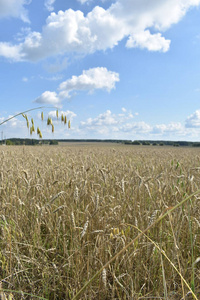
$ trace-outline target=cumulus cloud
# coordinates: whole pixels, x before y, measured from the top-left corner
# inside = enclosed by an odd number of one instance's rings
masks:
[[[184,135],[186,133],[185,130],[184,126],[179,122],[172,122],[168,124],[161,124],[154,126],[151,133],[154,134],[162,135],[165,134],[173,134]]]
[[[127,132],[134,134],[138,134],[138,133],[142,134],[146,133],[150,133],[150,132],[152,129],[152,127],[148,124],[142,121],[143,122],[136,122],[124,124],[124,125],[120,127],[120,131]]]
[[[200,110],[196,110],[194,113],[189,116],[186,120],[186,125],[185,123],[186,128],[200,128]]]
[[[167,40],[163,37],[162,37],[160,33],[155,34],[151,34],[149,30],[146,30],[140,33],[139,32],[135,34],[130,36],[126,44],[128,48],[134,48],[138,47],[143,49],[146,48],[150,51],[159,51],[166,52],[169,50],[170,44],[170,40]]]
[[[49,104],[53,105],[57,106],[55,105],[60,105],[60,100],[57,95],[56,92],[46,91],[42,94],[42,95],[37,98],[36,98],[34,102],[44,104]]]
[[[142,133],[147,132],[151,130],[150,126],[144,122],[127,123],[128,120],[132,119],[133,115],[126,111],[124,111],[124,114],[114,114],[109,110],[108,110],[94,118],[89,118],[85,121],[82,121],[79,128],[82,130],[100,134],[102,135],[106,134],[106,135],[114,133],[115,134],[126,133],[130,133],[132,134],[138,132]]]
[[[179,122],[173,122],[166,124],[158,124],[154,125],[150,124],[144,121],[135,121],[134,116],[124,108],[123,110],[124,114],[114,114],[109,110],[93,118],[89,118],[85,121],[81,121],[79,128],[82,132],[95,135],[95,134],[103,136],[104,135],[114,138],[127,139],[163,139],[161,138],[170,139],[179,139],[183,138],[184,140],[192,137],[194,138],[198,136],[200,131],[200,110],[197,115],[196,112],[187,119],[187,120],[192,116],[196,115],[198,120],[198,125],[193,128],[188,128]]]
[[[36,61],[51,56],[62,54],[77,53],[88,54],[100,50],[104,50],[115,47],[122,39],[127,38],[126,47],[131,48],[136,47],[148,49],[150,51],[156,51],[167,52],[170,46],[170,40],[166,39],[161,33],[180,21],[190,8],[200,5],[200,0],[164,0],[160,1],[150,0],[116,0],[107,10],[99,6],[94,7],[86,16],[81,10],[74,11],[72,8],[65,11],[59,11],[58,13],[52,12],[46,21],[46,23],[41,32],[33,32],[28,34],[23,42],[19,43],[18,46],[15,60],[21,60]],[[1,50],[5,43],[1,43],[0,48],[0,55],[7,57]],[[9,45],[10,52],[16,45]],[[46,1],[46,3],[52,3],[53,1]],[[23,3],[23,0],[15,2]]]
[[[103,89],[108,91],[109,92],[113,89],[115,88],[115,84],[119,81],[119,74],[115,72],[110,71],[103,67],[98,67],[96,68],[92,68],[88,70],[84,70],[82,74],[79,76],[72,76],[72,78],[65,81],[61,83],[59,87],[60,93],[60,97],[69,97],[69,95],[72,91],[79,90],[85,90],[91,92],[98,89]]]
[[[118,122],[112,114],[110,110],[107,110],[107,111],[99,115],[98,117],[94,118],[88,118],[86,122],[81,122],[81,128],[85,128],[83,127],[89,128],[98,127],[117,124]]]
[[[8,138],[19,137],[19,132],[21,135],[21,136],[26,138],[29,137],[29,131],[27,128],[26,123],[23,118],[14,118],[9,121],[10,122],[4,122],[6,123],[2,124],[2,128],[4,135],[3,139]],[[0,117],[0,123],[6,120],[7,119],[12,117],[12,115],[8,115],[4,117]]]
[[[0,56],[2,56],[13,61],[21,61],[23,56],[21,53],[20,55],[21,47],[20,45],[14,45],[14,46],[9,43],[5,42],[6,43],[0,42]]]
[[[88,70],[84,70],[80,76],[72,76],[72,78],[65,81],[60,84],[59,89],[59,93],[54,92],[46,91],[40,96],[34,102],[45,104],[51,104],[56,106],[61,105],[62,100],[66,98],[70,98],[73,91],[83,91],[92,92],[99,89],[110,91],[115,88],[115,84],[119,81],[119,74],[115,72],[110,71],[103,67],[99,67],[95,68],[92,68]]]
[[[29,4],[30,2],[31,1],[23,0],[1,0],[0,3],[0,18],[9,17],[13,17],[22,19],[25,22],[29,22],[27,10],[24,7],[25,4]]]

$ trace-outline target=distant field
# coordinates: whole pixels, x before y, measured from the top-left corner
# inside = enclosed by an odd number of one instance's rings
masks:
[[[60,146],[0,146],[0,275],[3,288],[12,290],[13,299],[35,299],[34,295],[46,299],[77,299],[76,295],[87,282],[100,270],[100,274],[95,277],[81,293],[80,299],[168,299],[172,300],[193,299],[190,290],[196,295],[194,299],[200,299],[200,191],[178,208],[150,228],[146,235],[142,235],[132,244],[127,246],[138,234],[156,221],[160,215],[177,204],[200,188],[200,149],[151,146],[129,146],[117,144],[85,143],[67,143]],[[0,295],[6,299],[11,295],[11,291],[0,291]],[[115,259],[104,268],[103,266],[116,254]],[[121,254],[117,255],[122,250]]]
[[[92,146],[101,147],[107,147],[116,146],[114,147],[121,146],[122,148],[123,144],[104,142],[59,142],[59,146],[87,146],[87,147],[91,146],[94,147]]]

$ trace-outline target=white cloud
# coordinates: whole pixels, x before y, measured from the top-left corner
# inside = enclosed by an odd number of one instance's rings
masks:
[[[21,53],[20,55],[21,47],[20,45],[16,45],[14,46],[9,43],[5,42],[6,43],[0,42],[0,56],[2,56],[13,61],[21,61],[23,56]]]
[[[95,136],[102,136],[106,135],[108,137],[124,139],[168,139],[185,140],[195,138],[199,135],[200,131],[200,111],[198,111],[197,119],[199,120],[198,127],[192,128],[187,128],[179,122],[172,122],[168,124],[161,124],[153,125],[149,124],[144,121],[140,121],[136,122],[132,121],[133,115],[127,111],[122,114],[113,114],[109,109],[107,111],[101,114],[94,118],[89,118],[85,121],[81,121],[79,128],[84,134],[86,133],[91,134]]]
[[[21,136],[26,138],[29,137],[29,131],[27,128],[26,121],[22,118],[14,118],[10,120],[2,125],[3,136],[4,140],[6,138],[19,137],[19,131],[21,135]],[[9,115],[5,117],[0,117],[0,122],[2,122],[11,117],[13,116],[11,115]]]
[[[45,0],[45,3],[44,4],[47,10],[49,11],[53,11],[54,9],[53,3],[54,4],[56,0]]]
[[[160,33],[155,34],[151,34],[149,30],[146,30],[140,33],[139,32],[129,37],[129,38],[126,44],[128,48],[134,48],[138,47],[144,49],[142,48],[146,48],[150,51],[159,51],[166,52],[169,50],[170,44],[170,40],[167,40],[163,37],[162,37]]]
[[[145,133],[150,132],[151,128],[151,126],[150,126],[144,122],[128,123],[126,122],[131,119],[132,119],[132,114],[131,116],[129,112],[124,112],[124,114],[119,114],[117,115],[113,114],[110,110],[107,110],[107,111],[101,114],[94,118],[89,118],[85,121],[81,121],[79,129],[85,132],[89,132],[94,134],[96,133],[102,135],[109,135],[113,137],[121,134],[121,138],[124,138],[124,134],[143,133]]]
[[[91,93],[95,90],[100,89],[110,91],[115,88],[115,83],[119,81],[119,74],[108,70],[102,67],[98,67],[96,68],[92,68],[88,70],[84,70],[80,76],[72,76],[72,78],[65,81],[60,84],[59,89],[59,93],[54,92],[46,91],[33,102],[51,104],[56,106],[60,106],[62,101],[66,98],[70,98],[73,91],[87,91]]]
[[[35,102],[43,104],[49,104],[53,105],[57,106],[56,105],[60,106],[60,100],[57,95],[56,92],[45,91],[45,92],[34,101]]]
[[[59,88],[61,92],[60,93],[61,98],[62,98],[64,94],[64,97],[69,97],[71,92],[77,90],[85,90],[91,92],[92,92],[97,89],[104,89],[108,91],[109,92],[113,89],[115,88],[115,84],[119,81],[119,74],[115,72],[110,71],[103,67],[98,67],[96,68],[92,68],[88,70],[84,70],[82,74],[79,76],[72,76],[72,78],[65,81],[60,84]]]
[[[168,124],[161,124],[154,126],[151,133],[154,134],[162,135],[166,134],[183,135],[186,133],[184,126],[179,122],[172,122]]]
[[[9,17],[14,17],[22,19],[25,22],[29,22],[27,10],[24,7],[25,4],[29,4],[30,2],[31,1],[23,0],[1,0],[0,3],[0,18]]]
[[[105,111],[107,112],[101,114],[97,117],[93,119],[91,118],[87,119],[87,121],[85,122],[81,122],[81,127],[83,128],[85,127],[90,128],[98,126],[99,127],[104,126],[117,124],[118,122],[112,114],[110,110]]]
[[[200,128],[200,110],[196,110],[194,113],[189,116],[186,120],[186,125],[185,123],[186,128]]]
[[[152,129],[152,127],[148,124],[142,121],[143,122],[139,122],[127,123],[120,127],[120,131],[126,132],[134,134],[139,134],[150,133],[150,132]]]
[[[36,61],[51,56],[62,54],[77,53],[88,54],[100,50],[104,50],[115,47],[122,39],[127,38],[126,46],[130,48],[135,47],[145,48],[151,51],[159,51],[164,52],[168,51],[170,44],[170,40],[166,39],[161,33],[180,21],[190,8],[200,5],[200,0],[164,0],[160,1],[154,0],[117,0],[107,9],[97,6],[86,15],[79,10],[75,11],[70,9],[56,13],[52,12],[46,21],[46,25],[43,28],[42,32],[33,32],[28,34],[23,42],[18,45],[18,52],[12,60],[21,60]],[[1,47],[5,44],[1,42],[0,49],[0,55],[7,57],[5,52],[1,51]],[[17,47],[16,45],[10,45],[9,50],[13,47]],[[17,2],[23,3],[22,0]]]

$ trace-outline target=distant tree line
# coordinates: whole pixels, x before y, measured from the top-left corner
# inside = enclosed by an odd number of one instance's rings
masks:
[[[0,142],[1,146],[2,144],[11,145],[40,145],[44,144],[49,145],[47,144],[52,145],[58,145],[58,141],[56,140],[46,140],[30,139],[26,139],[14,138],[10,138],[12,139],[7,139],[3,141]]]
[[[127,141],[124,141],[124,144],[130,145],[134,145],[153,146],[169,146],[180,147],[178,146],[187,147],[200,147],[200,142],[196,142],[180,141],[166,141],[160,140],[162,141],[156,140],[137,140],[133,141],[129,140],[125,140]]]
[[[12,145],[58,145],[59,142],[86,142],[107,143],[117,143],[129,145],[133,145],[152,146],[172,146],[177,147],[181,146],[188,147],[200,147],[200,142],[177,141],[149,140],[133,140],[135,141],[130,140],[106,139],[58,139],[39,139],[33,139],[25,138],[27,139],[16,138],[12,138],[2,141],[0,141],[0,146],[1,144]]]

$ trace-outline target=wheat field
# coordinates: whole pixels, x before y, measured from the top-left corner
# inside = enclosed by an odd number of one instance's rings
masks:
[[[200,299],[200,191],[200,150],[192,148],[130,146],[114,144],[80,144],[59,146],[14,146],[0,147],[0,289],[0,294],[2,299],[75,299],[167,299],[171,300],[192,299]],[[188,200],[171,212],[170,208],[174,207],[188,196]],[[155,222],[160,216],[169,211],[160,222]],[[142,234],[144,230],[150,226],[149,230]],[[81,291],[85,283],[87,286]]]

